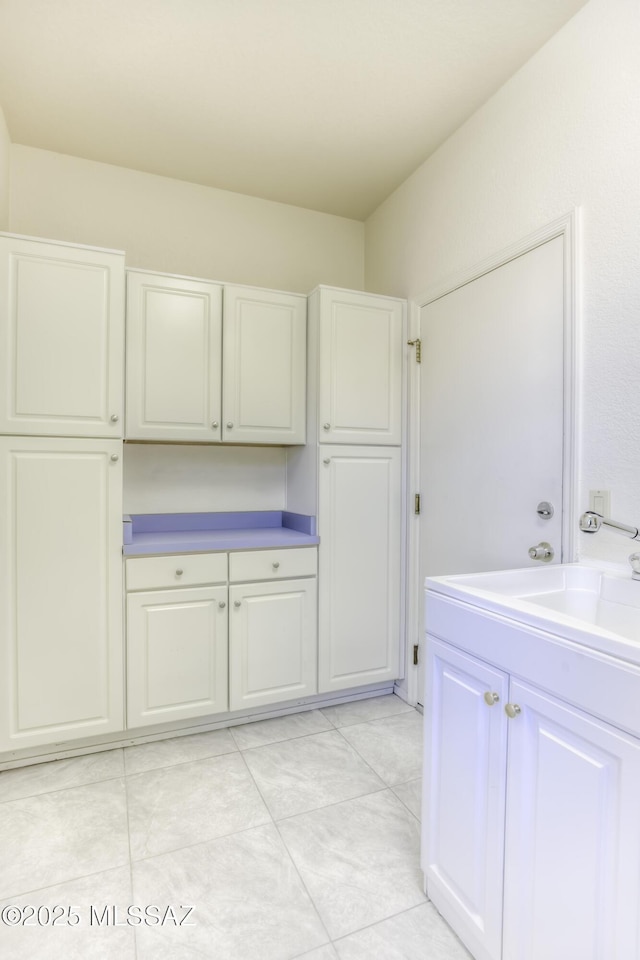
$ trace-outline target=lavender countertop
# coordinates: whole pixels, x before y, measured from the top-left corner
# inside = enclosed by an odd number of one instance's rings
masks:
[[[148,514],[125,516],[123,524],[123,552],[125,556],[145,555],[306,546],[318,544],[315,517],[283,511],[257,511],[251,512],[165,514]]]

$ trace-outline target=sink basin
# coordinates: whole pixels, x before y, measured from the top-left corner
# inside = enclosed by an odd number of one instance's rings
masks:
[[[633,580],[630,571],[609,570],[585,564],[574,563],[531,568],[434,578],[428,579],[427,584],[432,589],[497,610],[518,619],[527,619],[579,642],[613,652],[620,653],[616,640],[635,647],[627,658],[637,662],[640,657],[640,581]]]

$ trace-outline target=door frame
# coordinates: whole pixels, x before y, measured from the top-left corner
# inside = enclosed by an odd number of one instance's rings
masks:
[[[563,237],[564,265],[564,353],[563,426],[562,563],[576,560],[577,543],[580,412],[578,397],[580,358],[579,316],[580,300],[579,266],[580,238],[580,208],[576,207],[565,215],[547,224],[496,253],[428,288],[426,293],[409,301],[408,320],[409,340],[420,337],[420,314],[423,307],[557,237]],[[416,704],[418,696],[418,675],[421,665],[414,665],[413,648],[422,639],[418,636],[420,606],[423,601],[423,586],[419,582],[419,516],[411,512],[407,514],[407,566],[406,615],[407,632],[405,693],[409,703]],[[407,378],[408,422],[407,504],[413,504],[413,495],[421,490],[420,463],[420,366],[413,361],[409,365]]]

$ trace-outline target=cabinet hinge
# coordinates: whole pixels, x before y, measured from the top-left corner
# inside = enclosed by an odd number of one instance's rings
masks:
[[[416,361],[419,365],[421,362],[421,338],[415,338],[417,339],[407,341],[408,345],[415,346],[416,349],[415,356]]]
[[[421,511],[421,497],[420,493],[416,493],[414,499],[414,514],[419,515]]]
[[[414,665],[418,665],[418,659],[419,647],[417,643],[413,647],[413,663]]]

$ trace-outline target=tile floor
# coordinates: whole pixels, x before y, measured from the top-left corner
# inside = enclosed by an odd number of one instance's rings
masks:
[[[421,716],[393,694],[271,720],[0,773],[0,957],[7,960],[298,960],[467,960],[470,956],[424,896],[419,861]]]

